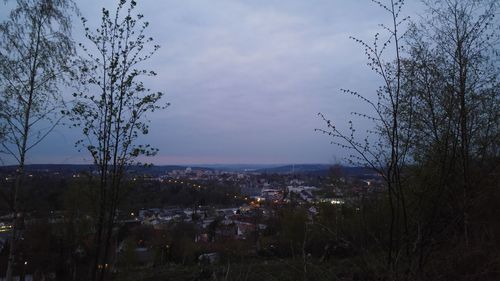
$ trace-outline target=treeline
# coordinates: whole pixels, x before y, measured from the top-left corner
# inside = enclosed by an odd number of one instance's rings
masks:
[[[124,185],[119,207],[124,212],[150,208],[181,207],[212,206],[233,207],[246,202],[241,195],[238,186],[227,183],[209,182],[188,184],[164,183],[138,177],[133,180],[129,179]],[[39,175],[30,177],[25,180],[21,196],[23,199],[22,204],[26,206],[25,212],[31,216],[46,217],[52,211],[64,211],[81,204],[90,206],[95,198],[93,193],[96,185],[91,176],[83,174],[77,178],[48,175]],[[9,207],[3,200],[0,204],[0,211],[2,215],[10,215]],[[85,207],[80,211],[87,212],[91,207]],[[2,185],[9,185],[3,179]]]
[[[495,280],[499,278],[500,261],[498,252],[490,250],[500,246],[498,217],[500,210],[497,203],[499,199],[500,127],[499,56],[498,1],[425,1],[426,15],[416,22],[404,17],[404,1],[374,2],[389,15],[390,23],[382,26],[386,33],[376,34],[373,43],[354,38],[365,50],[369,66],[384,82],[371,96],[351,90],[342,90],[373,109],[368,113],[352,113],[356,116],[374,122],[375,131],[365,133],[357,132],[355,122],[349,121],[348,131],[344,131],[323,115],[327,128],[321,131],[333,138],[333,142],[352,152],[351,161],[372,168],[385,178],[386,194],[380,200],[381,208],[368,211],[376,216],[367,221],[364,230],[372,243],[362,252],[379,257],[380,267],[374,274],[385,280]]]

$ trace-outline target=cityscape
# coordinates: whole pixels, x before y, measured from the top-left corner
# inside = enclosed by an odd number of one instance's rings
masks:
[[[143,272],[146,267],[154,277],[155,268],[175,263],[188,266],[199,265],[213,265],[231,256],[245,257],[250,259],[262,256],[286,256],[295,250],[299,254],[315,255],[323,260],[339,255],[349,254],[350,244],[344,242],[339,245],[330,241],[317,241],[323,244],[319,251],[300,253],[304,234],[294,232],[305,226],[326,228],[330,231],[339,231],[338,224],[342,217],[336,217],[336,227],[321,212],[335,212],[341,208],[356,213],[365,212],[363,201],[382,195],[383,191],[381,177],[369,169],[322,165],[295,165],[250,169],[235,165],[227,165],[226,170],[198,167],[158,166],[153,169],[141,168],[128,179],[136,185],[124,198],[126,208],[118,208],[114,228],[119,229],[120,235],[113,237],[110,262],[101,266],[114,268],[133,263]],[[44,230],[51,229],[64,236],[72,228],[81,229],[92,222],[88,213],[91,198],[83,198],[86,193],[75,186],[86,180],[92,168],[87,165],[32,165],[27,175],[31,194],[49,193],[36,200],[45,207],[35,206],[24,214],[24,237],[44,235]],[[89,259],[89,247],[86,235],[91,235],[92,229],[87,229],[77,235],[82,239],[76,241],[75,257],[84,265],[78,265],[73,269],[75,275],[85,275],[85,264]],[[40,255],[38,241],[22,242],[24,260],[23,270],[33,273],[42,261],[35,257]],[[11,214],[0,217],[0,233],[1,247],[5,249],[13,227]],[[15,179],[15,167],[7,167],[0,170],[3,185],[7,185]],[[298,235],[291,245],[284,243],[283,235]],[[60,209],[61,204],[72,204],[73,196],[78,196],[78,202],[69,209]],[[43,253],[47,259],[57,258],[57,253]],[[49,266],[53,271],[66,269]],[[52,247],[64,247],[56,242]]]

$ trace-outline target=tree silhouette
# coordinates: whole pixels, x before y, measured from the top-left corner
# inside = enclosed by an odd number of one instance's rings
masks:
[[[353,121],[349,121],[348,130],[344,132],[323,114],[318,114],[326,123],[326,129],[317,130],[333,138],[332,143],[351,151],[350,162],[357,165],[367,166],[375,170],[383,177],[387,190],[390,213],[390,219],[387,246],[387,265],[390,272],[398,273],[399,253],[404,246],[406,255],[410,257],[409,248],[409,231],[407,209],[407,204],[403,187],[403,178],[402,171],[408,160],[408,143],[404,141],[408,133],[408,129],[400,124],[402,118],[401,109],[403,105],[402,92],[402,56],[403,48],[401,43],[405,33],[401,31],[409,18],[400,16],[405,2],[401,0],[392,0],[385,4],[379,1],[371,0],[389,15],[390,25],[380,25],[386,33],[386,37],[379,33],[375,34],[373,43],[369,44],[362,40],[350,37],[364,48],[368,61],[367,65],[381,78],[383,84],[376,92],[376,98],[368,98],[353,90],[343,89],[342,92],[351,95],[365,103],[371,108],[371,113],[352,112],[352,115],[361,117],[373,122],[375,129],[364,134],[357,133]],[[388,57],[387,52],[391,52]]]
[[[139,65],[150,58],[159,49],[158,45],[149,46],[153,39],[144,34],[149,23],[143,20],[143,15],[133,13],[137,2],[121,0],[114,13],[103,8],[100,27],[93,31],[86,25],[86,19],[82,18],[85,29],[85,36],[91,45],[80,44],[85,55],[79,58],[79,74],[76,78],[86,90],[73,94],[77,101],[69,114],[74,127],[82,129],[83,138],[76,144],[90,153],[97,168],[98,178],[96,200],[96,218],[94,244],[95,258],[90,280],[103,280],[106,275],[117,210],[128,166],[137,162],[138,156],[153,156],[158,150],[148,145],[137,144],[138,137],[149,133],[149,125],[145,115],[165,107],[158,103],[164,94],[160,92],[152,92],[138,79],[142,76],[156,76],[155,72],[138,69]]]
[[[74,52],[73,42],[71,38],[71,26],[70,11],[77,11],[72,0],[17,0],[17,5],[10,13],[8,19],[0,24],[0,95],[0,116],[3,134],[2,151],[14,159],[17,165],[16,179],[8,200],[13,216],[13,237],[10,249],[6,279],[12,281],[12,273],[15,260],[16,242],[21,234],[18,226],[23,219],[23,212],[20,203],[20,190],[23,184],[24,170],[28,152],[42,141],[53,129],[58,124],[63,103],[60,88],[68,79],[69,67],[68,63]]]

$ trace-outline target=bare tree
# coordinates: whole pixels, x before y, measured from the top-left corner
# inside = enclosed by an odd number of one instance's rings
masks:
[[[428,160],[432,153],[441,152],[439,157],[455,158],[458,165],[453,173],[459,178],[458,185],[462,187],[462,222],[465,244],[468,244],[468,228],[467,201],[473,185],[470,162],[498,156],[500,118],[498,113],[500,109],[498,88],[500,84],[499,74],[498,51],[500,36],[494,19],[500,4],[496,1],[473,1],[469,3],[455,1],[439,1],[426,3],[431,19],[413,27],[410,43],[411,55],[408,65],[413,75],[406,77],[406,83],[411,84],[409,95],[414,95],[419,111],[428,113],[413,116],[421,129],[415,132],[415,145]],[[440,149],[431,153],[430,147],[438,148]]]
[[[90,280],[103,280],[108,272],[110,249],[120,196],[125,181],[126,169],[137,161],[138,156],[153,156],[158,150],[148,145],[137,144],[138,137],[148,134],[149,128],[146,114],[165,107],[159,103],[163,93],[153,92],[140,81],[141,76],[156,76],[155,72],[138,69],[142,63],[150,58],[159,49],[158,45],[149,46],[153,39],[144,34],[148,24],[141,14],[133,14],[137,2],[121,0],[114,14],[103,8],[100,27],[94,32],[87,26],[84,17],[85,36],[91,47],[81,44],[85,56],[80,58],[80,63],[78,80],[87,90],[74,94],[77,102],[69,114],[74,126],[82,129],[83,137],[77,144],[91,154],[98,173],[95,222],[94,257]]]
[[[373,121],[375,129],[361,134],[357,132],[353,122],[349,120],[349,127],[347,131],[343,131],[323,114],[318,114],[326,123],[327,128],[317,130],[333,138],[332,143],[351,151],[350,162],[358,165],[367,166],[378,172],[385,181],[390,212],[390,219],[386,249],[387,253],[387,265],[390,272],[397,274],[400,263],[402,250],[409,258],[409,231],[407,205],[404,189],[403,171],[408,160],[408,144],[405,140],[408,135],[408,128],[401,126],[401,109],[403,105],[402,92],[402,42],[405,32],[400,32],[409,18],[400,16],[405,1],[399,0],[390,0],[386,4],[379,1],[371,0],[383,10],[387,12],[390,19],[390,25],[381,25],[387,35],[376,34],[371,44],[356,38],[352,38],[364,48],[368,61],[368,65],[381,79],[383,84],[376,92],[376,98],[370,98],[355,91],[342,89],[342,92],[351,95],[367,104],[372,109],[370,114],[354,112],[351,114]]]
[[[422,270],[424,257],[432,250],[429,240],[437,240],[436,234],[442,229],[448,229],[445,236],[461,240],[466,249],[471,243],[472,219],[470,214],[482,199],[492,195],[486,193],[486,181],[498,167],[500,136],[499,50],[500,36],[496,15],[500,6],[498,1],[483,0],[479,1],[468,1],[449,0],[445,1],[425,1],[429,16],[419,23],[412,24],[407,40],[408,50],[408,57],[404,62],[404,83],[403,100],[412,99],[412,113],[405,114],[404,123],[410,118],[413,125],[411,132],[411,152],[418,177],[414,180],[419,197],[425,198],[426,207],[417,212],[418,234],[415,244],[418,250],[420,272]]]
[[[0,85],[0,117],[4,126],[4,140],[1,144],[2,150],[11,156],[17,163],[16,180],[11,192],[9,203],[13,216],[13,236],[9,255],[6,279],[12,281],[12,272],[15,261],[16,241],[20,236],[19,223],[22,218],[22,207],[19,202],[19,196],[25,172],[25,165],[28,152],[45,138],[57,124],[60,119],[59,115],[63,105],[60,88],[69,70],[67,63],[74,52],[73,43],[71,39],[71,21],[69,12],[77,10],[71,0],[17,0],[17,5],[10,13],[8,19],[0,24]]]

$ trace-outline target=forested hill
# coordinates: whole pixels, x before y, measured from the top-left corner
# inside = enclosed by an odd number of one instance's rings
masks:
[[[252,165],[232,164],[223,165],[222,163],[217,165],[164,165],[142,166],[138,165],[129,167],[129,171],[133,173],[140,173],[149,174],[155,176],[162,175],[174,170],[184,170],[189,167],[193,170],[213,170],[229,172],[251,172],[271,174],[305,174],[328,175],[333,165],[323,164],[302,164],[274,165],[256,164]],[[38,172],[42,173],[47,172],[54,173],[56,172],[64,174],[79,173],[93,171],[96,166],[88,164],[34,164],[26,166],[26,172]],[[372,175],[375,173],[369,168],[358,167],[338,166],[343,174],[350,176],[355,176]],[[0,166],[0,172],[7,173],[14,172],[17,166]]]
[[[95,170],[95,166],[87,164],[35,164],[31,165],[26,165],[26,172],[57,172],[65,174],[68,173],[76,173],[87,172]],[[186,169],[186,167],[177,165],[159,166],[142,166],[138,165],[129,167],[129,172],[144,173],[155,175],[163,174],[173,170]],[[14,171],[18,167],[14,166],[0,166],[0,172],[10,172]],[[192,168],[195,169],[203,169],[201,168]]]

